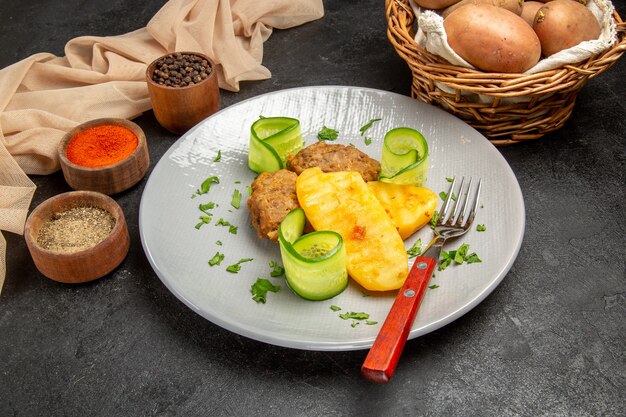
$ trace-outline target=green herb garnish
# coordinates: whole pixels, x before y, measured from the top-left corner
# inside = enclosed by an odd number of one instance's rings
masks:
[[[352,319],[361,320],[365,320],[369,318],[369,314],[362,312],[345,312],[347,313],[340,314],[339,317],[345,320]]]
[[[337,312],[335,311],[340,311],[341,309],[340,307],[333,305],[331,305],[330,308],[332,311]]]
[[[284,268],[279,264],[276,261],[270,260],[269,263],[270,268],[272,268],[272,272],[271,270],[270,275],[272,277],[277,277],[282,276],[285,272]]]
[[[446,251],[442,251],[440,263],[437,270],[441,271],[448,267],[452,262],[459,265],[463,264],[465,262],[469,264],[482,262],[476,253],[467,253],[469,249],[469,244],[465,243],[460,246],[457,250]]]
[[[199,206],[199,210],[204,212],[208,214],[208,210],[210,210],[216,207],[216,204],[212,202],[208,202],[210,203],[200,204]]]
[[[447,199],[447,195],[449,195],[445,192],[443,191],[439,193],[439,197],[444,201]],[[452,192],[451,200],[455,201],[457,200],[457,196],[453,193]]]
[[[199,189],[197,189],[195,194],[194,195],[194,196],[198,195],[202,195],[208,193],[213,183],[219,183],[219,178],[216,176],[211,176],[204,180],[201,185]]]
[[[430,289],[434,289],[439,288],[439,285],[435,284],[431,284],[433,285],[429,285],[428,288]]]
[[[229,232],[232,234],[237,234],[238,227],[233,225],[229,222],[225,220],[222,218],[221,217],[215,225],[218,226],[225,226],[229,228]]]
[[[486,231],[486,226],[483,224],[478,224],[476,227],[476,231],[481,232]]]
[[[242,258],[236,263],[228,266],[226,269],[229,272],[236,273],[240,271],[241,269],[241,264],[247,262],[251,261],[254,259],[252,258]]]
[[[381,118],[374,118],[376,119],[372,119],[360,128],[361,137],[362,136],[363,136],[365,132],[366,131],[376,122],[381,120]]]
[[[241,192],[237,189],[236,188],[233,192],[233,195],[231,200],[231,204],[234,208],[238,209],[240,208],[240,204],[242,197],[242,196]]]
[[[481,263],[482,261],[477,255],[476,253],[472,253],[466,256],[465,260],[468,264],[475,263]]]
[[[225,256],[225,255],[218,252],[216,252],[216,253],[208,262],[210,266],[220,265]]]
[[[206,224],[210,223],[212,219],[212,215],[209,213],[206,214],[208,215],[199,216],[200,222],[195,225],[194,227],[198,230],[205,224]]]
[[[438,210],[435,210],[431,219],[430,220],[429,225],[430,223],[430,228],[434,230],[434,229],[436,225],[440,214]]]
[[[422,244],[421,239],[418,239],[411,247],[408,251],[407,249],[407,253],[409,256],[409,258],[413,258],[419,256],[422,252],[421,246]]]
[[[364,140],[365,145],[368,146],[372,143],[372,138],[370,137],[365,137]]]
[[[252,299],[258,303],[266,303],[266,295],[268,291],[274,292],[274,293],[278,292],[282,288],[278,285],[272,284],[269,280],[262,278],[257,278],[257,280],[251,287],[251,292],[253,295]]]
[[[221,150],[218,150],[218,152],[216,156],[213,160],[213,162],[219,162],[221,159]]]
[[[327,140],[332,141],[337,139],[338,137],[338,131],[334,129],[323,126],[323,128],[318,132],[317,136],[319,140]]]

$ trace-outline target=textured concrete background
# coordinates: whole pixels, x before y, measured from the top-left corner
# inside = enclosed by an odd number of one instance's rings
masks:
[[[116,197],[126,215],[132,240],[129,258],[107,278],[82,286],[65,286],[47,279],[37,272],[21,236],[8,234],[8,275],[0,301],[0,416],[131,416],[158,415],[247,416],[544,416],[623,416],[626,405],[626,85],[626,57],[610,70],[589,82],[580,95],[573,116],[564,128],[539,140],[500,149],[518,177],[525,199],[527,214],[525,241],[515,265],[499,287],[482,304],[454,323],[408,343],[391,385],[379,386],[363,381],[358,371],[367,352],[309,352],[276,347],[247,339],[222,329],[195,314],[170,293],[152,271],[142,251],[138,231],[138,206],[145,182]],[[243,83],[240,94],[223,92],[223,107],[262,93],[301,85],[356,85],[409,94],[411,73],[386,39],[383,0],[327,0],[325,18],[291,30],[275,31],[265,46],[265,64],[274,75],[267,81]],[[0,69],[39,51],[63,55],[64,42],[79,35],[118,35],[144,26],[164,1],[26,0],[0,1]],[[177,138],[159,127],[150,112],[136,120],[147,133],[153,165]],[[69,190],[60,172],[49,176],[32,178],[38,186],[32,208],[50,196]],[[622,0],[615,3],[621,15],[626,17],[626,3]]]

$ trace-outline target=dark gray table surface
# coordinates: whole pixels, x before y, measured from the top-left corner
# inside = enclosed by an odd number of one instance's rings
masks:
[[[358,371],[367,351],[331,352],[302,351],[264,344],[227,331],[195,314],[166,289],[148,264],[139,239],[138,206],[146,180],[115,197],[125,212],[131,236],[131,251],[121,266],[105,278],[89,284],[73,286],[53,282],[37,272],[21,235],[6,233],[8,248],[7,278],[0,300],[0,416],[140,416],[144,415],[271,416],[534,416],[538,415],[623,416],[626,409],[626,87],[626,58],[588,83],[580,93],[573,116],[563,128],[538,140],[499,149],[518,178],[525,199],[527,221],[523,245],[515,264],[498,288],[483,302],[460,319],[428,335],[409,341],[391,384],[379,386],[363,380]],[[387,40],[383,1],[327,0],[323,19],[288,30],[276,30],[264,46],[264,63],[272,73],[272,79],[242,84],[240,93],[222,92],[223,107],[257,95],[289,87],[319,85],[354,85],[410,94],[411,73]],[[0,1],[0,69],[39,51],[62,55],[65,42],[79,35],[118,35],[144,26],[165,1],[4,0]],[[135,120],[147,133],[152,166],[178,138],[159,127],[150,111]],[[31,208],[49,197],[70,190],[60,173],[31,177],[38,187]],[[626,17],[626,3],[622,0],[615,3],[620,14]]]

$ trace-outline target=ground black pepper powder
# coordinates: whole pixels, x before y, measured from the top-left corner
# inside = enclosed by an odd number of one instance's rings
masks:
[[[173,53],[160,58],[156,63],[152,76],[152,80],[156,83],[160,85],[176,88],[184,87],[200,83],[210,76],[212,69],[208,61],[202,57],[194,54],[177,53]]]
[[[90,206],[82,206],[55,213],[53,217],[44,223],[39,231],[37,238],[37,242],[42,248],[56,252],[65,253],[72,253],[87,249],[96,245],[105,239],[112,231],[116,221],[112,214],[106,210],[101,208]]]

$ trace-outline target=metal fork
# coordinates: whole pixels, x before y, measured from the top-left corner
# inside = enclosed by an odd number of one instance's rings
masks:
[[[399,291],[383,325],[361,368],[361,374],[368,380],[378,383],[387,383],[393,375],[431,276],[437,264],[443,246],[447,239],[458,237],[466,233],[472,225],[477,211],[482,180],[480,178],[472,193],[472,178],[464,188],[465,179],[463,177],[456,193],[456,177],[451,184],[434,227],[435,236],[427,246],[424,252],[416,258],[403,286]]]

